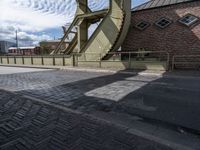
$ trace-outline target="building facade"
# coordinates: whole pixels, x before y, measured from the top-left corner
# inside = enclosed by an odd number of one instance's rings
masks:
[[[13,46],[15,46],[15,43],[10,42],[6,41],[0,41],[0,53],[8,53],[8,49]]]
[[[132,14],[132,23],[128,34],[122,46],[122,51],[136,51],[139,49],[144,48],[153,51],[165,51],[169,53],[171,58],[175,55],[200,54],[200,0],[176,0],[172,1],[168,0],[153,0],[133,9]]]
[[[10,47],[8,51],[8,54],[13,55],[39,55],[41,52],[40,47],[17,47],[19,48],[15,47]]]
[[[44,41],[40,42],[40,44],[41,50],[43,54],[49,54],[54,50],[55,50],[60,42],[60,40],[50,40],[48,41]],[[64,42],[61,47],[61,49],[66,49],[68,47],[69,43],[70,42]]]

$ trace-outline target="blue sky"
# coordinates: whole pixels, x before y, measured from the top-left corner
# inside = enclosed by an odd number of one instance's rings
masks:
[[[56,38],[62,37],[62,31],[61,26],[72,21],[76,10],[76,4],[75,0],[0,0],[0,8],[1,12],[0,17],[0,40],[14,41],[15,37],[15,30],[18,30],[19,37],[21,45],[25,45],[28,46],[33,45],[37,45],[39,41],[46,40],[50,40]],[[108,0],[89,0],[90,8],[93,10],[99,10],[106,7],[108,3]],[[147,1],[148,0],[132,0],[132,7],[139,5]]]

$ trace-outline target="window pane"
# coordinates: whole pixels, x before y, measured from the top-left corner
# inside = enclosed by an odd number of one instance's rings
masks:
[[[168,26],[172,23],[172,21],[166,18],[162,18],[160,19],[155,23],[158,27],[162,28],[166,28]]]

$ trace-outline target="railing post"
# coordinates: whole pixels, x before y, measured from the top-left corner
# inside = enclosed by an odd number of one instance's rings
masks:
[[[67,65],[65,63],[65,56],[63,54],[63,66]]]
[[[0,58],[1,62],[1,64],[3,64],[3,60],[1,56]]]
[[[31,54],[31,65],[33,65],[33,56]]]
[[[129,51],[129,55],[128,66],[129,68],[127,69],[131,69],[131,53]]]
[[[24,56],[22,56],[22,63],[24,66]]]
[[[73,64],[71,64],[73,68],[74,66],[74,54],[72,54],[72,58],[71,63]]]
[[[14,56],[14,64],[16,64],[16,56]]]
[[[173,56],[172,61],[172,72],[174,70],[175,64],[175,56]]]
[[[73,67],[79,66],[78,65],[78,55],[74,54],[73,55],[72,59],[73,57],[72,62]]]
[[[53,66],[55,66],[55,55],[53,55]]]
[[[85,52],[84,55],[84,61],[87,61],[86,54]]]
[[[43,66],[44,64],[44,58],[42,54],[41,58],[41,62]]]
[[[167,69],[169,72],[170,68],[170,56],[168,52],[167,53]]]
[[[79,59],[78,55],[75,55],[75,66],[77,66],[78,68],[79,64]]]
[[[9,64],[9,57],[7,55],[7,64]]]
[[[102,61],[101,57],[102,59],[102,54],[100,52],[99,64],[100,69],[102,66]]]

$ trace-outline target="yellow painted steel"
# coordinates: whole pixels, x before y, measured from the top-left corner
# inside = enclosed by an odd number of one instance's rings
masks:
[[[63,54],[78,53],[101,53],[101,59],[108,59],[110,56],[106,54],[111,51],[117,51],[120,47],[124,40],[129,29],[131,17],[131,0],[109,0],[110,4],[109,9],[93,12],[88,8],[88,0],[77,0],[77,9],[76,16],[74,20],[62,39],[56,50],[51,53],[54,54],[58,54],[65,53]],[[74,27],[76,26],[77,32],[70,44],[69,47],[64,50],[61,50],[61,46]],[[91,24],[100,20],[101,18],[102,20],[97,28],[88,40],[88,29]],[[91,55],[91,60],[97,60],[100,58],[94,56],[96,55]]]
[[[103,11],[91,12],[84,14],[80,14],[76,15],[75,19],[74,20],[68,29],[65,33],[62,39],[61,40],[61,41],[57,47],[51,54],[60,54],[62,50],[61,47],[63,43],[64,43],[68,36],[72,31],[72,30],[74,27],[78,28],[79,31],[81,25],[85,19],[86,18],[87,18],[93,21],[94,20],[98,19],[99,17],[103,18],[103,17],[107,12],[107,10],[101,10]],[[76,34],[79,34],[78,37],[80,40],[80,31]],[[85,30],[86,32],[86,29],[82,29],[80,30]],[[73,39],[72,41],[77,41]]]

